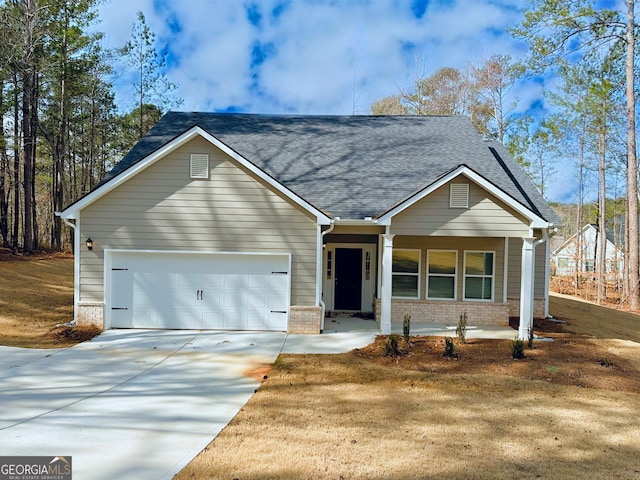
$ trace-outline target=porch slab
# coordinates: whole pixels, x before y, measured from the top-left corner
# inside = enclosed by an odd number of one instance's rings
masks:
[[[513,340],[519,333],[514,329],[507,326],[467,326],[466,334],[466,338],[471,339],[475,338],[480,339],[502,339]],[[412,324],[410,331],[411,335],[433,336],[441,336],[456,337],[456,326],[449,326],[437,324]],[[392,334],[403,335],[403,325],[392,323]]]

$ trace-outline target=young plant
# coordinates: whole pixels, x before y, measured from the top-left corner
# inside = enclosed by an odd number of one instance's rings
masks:
[[[528,330],[528,340],[527,345],[529,349],[533,348],[534,335],[534,331],[533,326]]]
[[[403,324],[403,332],[405,343],[407,344],[409,343],[410,331],[410,321],[411,317],[409,314],[405,314]]]
[[[522,359],[525,357],[524,350],[524,341],[518,338],[515,338],[512,343],[511,348],[512,358],[517,359]]]
[[[467,319],[467,313],[465,312],[460,315],[458,324],[456,328],[456,335],[458,340],[461,344],[465,344],[466,342]]]
[[[448,358],[454,358],[457,356],[455,352],[455,345],[452,337],[445,337],[444,342],[444,356]]]
[[[385,351],[385,356],[393,357],[397,357],[401,354],[398,344],[398,337],[395,335],[390,335],[387,339],[384,345]]]

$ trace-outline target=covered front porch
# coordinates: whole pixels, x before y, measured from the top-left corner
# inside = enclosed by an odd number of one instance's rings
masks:
[[[339,314],[329,317],[325,317],[323,334],[346,333],[362,333],[366,332],[379,333],[380,329],[378,322],[372,318],[363,318],[363,316],[348,314]],[[512,340],[518,332],[509,326],[485,325],[467,325],[467,338],[505,339]],[[456,337],[456,326],[452,325],[419,323],[411,323],[410,335]],[[390,334],[403,335],[403,325],[400,323],[393,323]]]
[[[417,330],[445,333],[455,328],[461,315],[466,315],[468,324],[476,328],[501,327],[513,338],[513,330],[508,327],[510,317],[521,317],[520,312],[525,312],[519,335],[526,338],[534,317],[546,317],[545,245],[536,249],[537,244],[534,239],[511,237],[486,237],[399,235],[369,232],[356,234],[344,227],[337,232],[327,235],[323,250],[323,298],[327,315],[321,327],[324,332],[345,329],[341,325],[348,324],[348,330],[376,329],[384,334],[401,332],[404,317],[408,315]],[[378,226],[378,232],[385,231]]]

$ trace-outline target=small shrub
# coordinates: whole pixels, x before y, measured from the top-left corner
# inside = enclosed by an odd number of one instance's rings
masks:
[[[387,339],[384,345],[385,351],[385,356],[396,357],[400,355],[400,350],[398,344],[398,337],[395,335],[390,335]]]
[[[524,352],[524,344],[523,340],[517,338],[513,340],[511,348],[512,358],[517,359],[522,359],[525,357]]]
[[[533,348],[534,335],[534,331],[533,326],[528,330],[528,340],[527,344],[529,349]]]
[[[409,344],[410,330],[410,321],[411,317],[409,314],[405,314],[403,324],[403,332],[405,343]]]
[[[466,342],[467,319],[467,313],[465,312],[460,315],[458,324],[456,328],[456,334],[457,338],[460,343],[465,344]]]
[[[455,352],[455,345],[452,337],[445,337],[444,342],[444,356],[448,358],[453,358],[457,357],[457,356]]]

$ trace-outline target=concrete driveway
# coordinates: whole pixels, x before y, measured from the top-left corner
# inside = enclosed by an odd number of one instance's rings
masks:
[[[105,332],[91,341],[62,350],[31,350],[0,347],[0,455],[41,456],[72,456],[74,479],[148,479],[171,478],[216,436],[250,398],[260,382],[246,374],[248,370],[274,361],[284,345],[285,333],[114,330]]]
[[[0,347],[0,455],[41,456],[72,456],[74,479],[153,479],[172,478],[221,431],[251,397],[259,385],[259,380],[247,374],[251,370],[274,362],[279,353],[340,353],[364,346],[376,339],[377,328],[369,322],[360,322],[334,322],[324,335],[289,335],[277,332],[238,332],[139,330],[108,330],[92,340],[67,349],[41,350]],[[503,328],[498,331],[477,329],[486,338],[513,337],[513,329]],[[423,333],[417,325],[415,333],[452,335],[448,327],[431,326]]]

